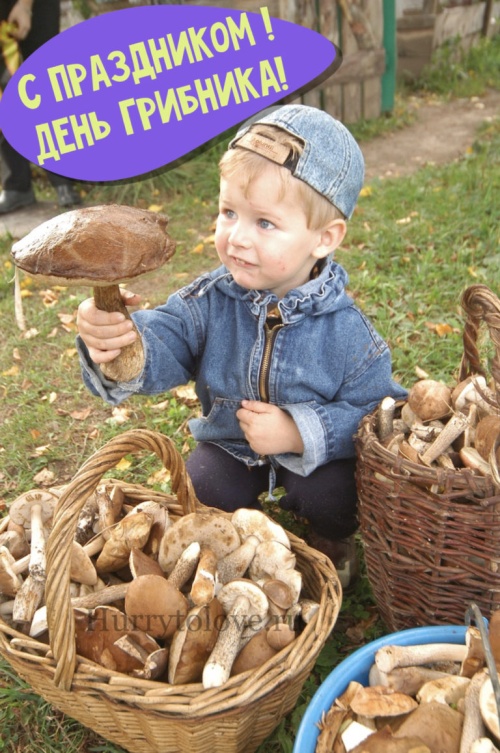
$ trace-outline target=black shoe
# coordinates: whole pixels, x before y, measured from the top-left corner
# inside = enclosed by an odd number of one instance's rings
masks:
[[[27,191],[7,190],[0,191],[0,214],[5,214],[36,203],[36,199],[33,191],[31,188]]]
[[[73,187],[69,185],[61,185],[56,187],[57,194],[58,198],[58,205],[63,208],[70,207],[76,205],[80,205],[82,202],[80,197]]]
[[[354,535],[344,539],[334,540],[321,536],[314,531],[310,530],[307,537],[307,543],[313,548],[326,555],[332,561],[344,591],[353,586],[359,575],[359,562],[356,550],[356,544]]]

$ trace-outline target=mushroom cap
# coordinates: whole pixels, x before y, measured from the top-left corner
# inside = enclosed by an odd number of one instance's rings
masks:
[[[240,538],[235,528],[229,519],[221,515],[219,511],[208,512],[190,513],[184,516],[166,530],[161,542],[158,554],[158,562],[164,571],[169,575],[183,550],[193,542],[198,542],[202,548],[205,546],[210,547],[218,559],[224,557],[240,545]]]
[[[351,709],[356,714],[367,718],[397,716],[408,713],[418,707],[418,703],[411,697],[403,693],[395,691],[384,686],[373,686],[359,689],[351,701]]]
[[[294,569],[296,562],[296,557],[288,548],[278,541],[271,540],[261,542],[257,548],[253,559],[249,567],[250,577],[254,580],[258,580],[268,576],[272,578],[279,577],[277,574],[281,570]]]
[[[253,669],[262,665],[269,659],[276,655],[277,649],[273,648],[268,642],[266,629],[264,628],[254,635],[250,640],[239,652],[231,668],[231,676]]]
[[[113,607],[105,606],[100,606],[91,611],[74,608],[76,635],[76,645],[77,653],[102,665],[113,670],[126,673],[142,669],[145,661],[140,657],[143,651],[150,655],[160,648],[151,636],[134,629],[131,620],[119,610]],[[124,637],[133,645],[140,647],[138,651],[126,651],[123,642]]]
[[[98,581],[98,576],[94,564],[84,549],[77,541],[73,540],[71,546],[70,576],[71,580],[84,585],[95,586]]]
[[[426,379],[422,379],[414,384],[411,388],[408,395],[408,403],[416,415],[423,421],[438,419],[449,415],[451,411],[451,389],[445,384],[436,380]]]
[[[201,681],[203,668],[214,646],[224,618],[224,613],[220,603],[215,597],[209,604],[195,607],[188,614],[184,623],[174,634],[170,647],[168,673],[168,681],[172,684],[181,684]]]
[[[83,284],[92,286],[124,282],[163,265],[174,253],[175,245],[166,232],[168,220],[164,215],[132,207],[116,205],[100,205],[72,210],[59,215],[41,224],[12,246],[11,254],[13,262],[24,271],[33,275],[40,275],[63,284]]]
[[[243,597],[249,600],[249,606],[247,615],[247,622],[253,622],[257,620],[261,620],[266,616],[268,609],[268,600],[262,589],[255,583],[248,579],[240,578],[242,579],[236,579],[224,585],[217,595],[217,597],[223,608],[226,615],[231,611],[233,605],[238,598]]]
[[[442,750],[451,753],[458,753],[459,749],[464,717],[460,712],[443,703],[433,701],[421,704],[405,718],[395,733],[396,737],[418,736],[432,751]]]
[[[261,541],[273,540],[278,541],[289,549],[291,548],[290,542],[287,534],[284,528],[274,521],[261,511],[256,509],[239,508],[231,515],[231,521],[238,532],[242,541],[252,535],[257,537]]]
[[[494,415],[487,415],[479,420],[475,430],[474,446],[484,460],[489,460],[491,451],[500,433],[500,416]],[[497,459],[500,460],[500,448],[496,452]]]
[[[132,621],[136,629],[142,630],[156,638],[169,638],[181,626],[189,612],[187,598],[161,575],[140,575],[128,585],[125,598],[125,612]]]
[[[270,602],[281,610],[285,611],[292,607],[294,603],[294,596],[292,590],[288,584],[276,578],[271,578],[264,581],[262,585],[262,589]]]
[[[46,522],[52,517],[57,500],[56,496],[48,491],[40,489],[33,489],[21,495],[12,502],[9,508],[9,515],[13,522],[22,526],[29,528],[31,519],[31,511],[32,507],[39,504],[41,507],[41,512],[42,522]]]

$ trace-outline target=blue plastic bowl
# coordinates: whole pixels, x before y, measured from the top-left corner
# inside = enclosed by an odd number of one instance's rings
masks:
[[[323,713],[329,710],[334,700],[344,692],[351,681],[356,681],[367,686],[369,670],[374,662],[375,653],[378,649],[387,645],[414,645],[432,643],[465,643],[466,626],[434,626],[409,629],[386,635],[360,648],[339,664],[319,687],[308,706],[300,724],[293,748],[293,753],[315,753],[319,731],[317,725],[320,721]]]

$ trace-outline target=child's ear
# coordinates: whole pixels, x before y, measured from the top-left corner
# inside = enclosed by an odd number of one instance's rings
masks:
[[[324,258],[334,252],[342,242],[345,236],[347,229],[347,225],[345,219],[334,219],[321,231],[320,241],[315,251],[314,256],[319,259]]]

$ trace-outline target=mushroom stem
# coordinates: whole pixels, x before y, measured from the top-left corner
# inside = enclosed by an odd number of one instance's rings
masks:
[[[104,588],[81,597],[71,598],[71,604],[73,608],[90,609],[111,604],[124,598],[126,594],[128,583],[122,583]],[[44,606],[37,610],[33,617],[30,633],[30,637],[36,637],[47,629],[47,622],[46,607]],[[6,605],[0,605],[0,611],[2,606]],[[10,605],[10,602],[5,603]]]
[[[460,746],[460,753],[470,753],[472,744],[478,739],[485,736],[486,731],[480,710],[479,699],[480,690],[487,677],[487,672],[483,670],[475,674],[471,680],[465,695],[464,704],[464,718]]]
[[[250,601],[244,596],[239,596],[235,600],[231,609],[228,613],[219,634],[215,645],[203,671],[203,685],[205,689],[221,686],[229,677],[234,660],[240,647],[240,639],[250,608]]]
[[[429,644],[406,646],[390,645],[380,648],[375,655],[375,661],[378,667],[381,672],[388,673],[397,667],[417,665],[425,664],[440,661],[452,661],[461,662],[466,658],[468,650],[466,646],[462,644],[430,643]]]
[[[112,361],[101,365],[101,370],[108,379],[115,381],[129,381],[138,376],[144,366],[144,353],[141,336],[134,324],[137,337],[133,342],[121,349],[120,354]],[[119,312],[132,321],[129,311],[123,302],[119,285],[98,286],[94,287],[93,294],[96,307],[101,310],[109,312]]]
[[[378,439],[382,442],[388,438],[393,433],[393,424],[396,402],[391,396],[385,396],[381,402],[379,407],[377,420],[378,424]]]
[[[41,515],[42,509],[40,504],[36,504],[32,506],[31,515],[31,549],[29,561],[29,572],[34,580],[38,580],[45,581],[46,573],[45,534]]]
[[[444,453],[453,442],[463,433],[469,422],[468,417],[463,414],[454,414],[447,423],[438,436],[426,451],[421,456],[422,462],[426,465],[431,465],[440,455]]]

